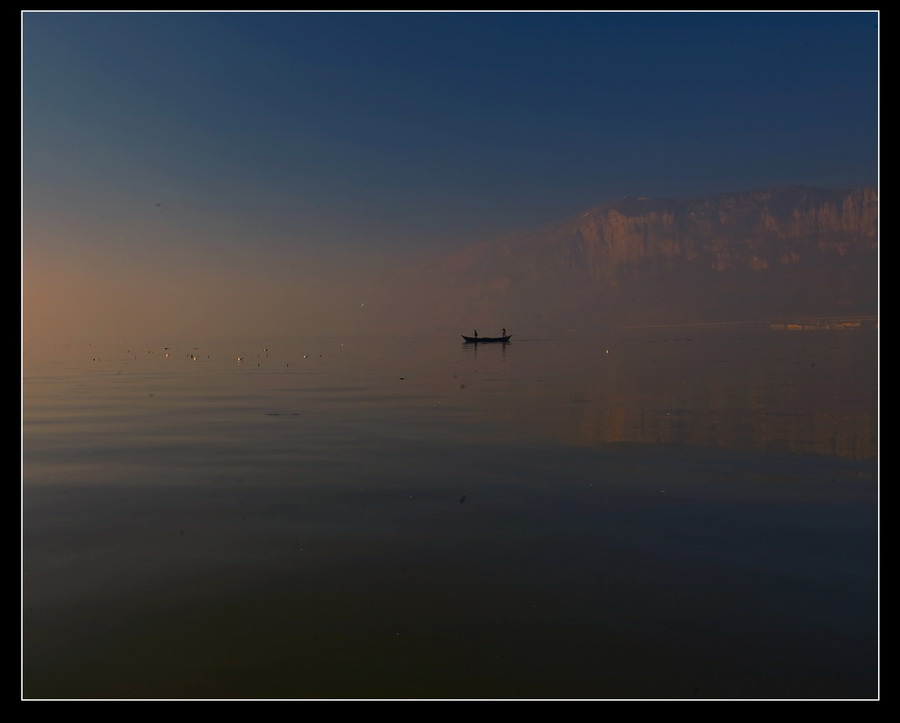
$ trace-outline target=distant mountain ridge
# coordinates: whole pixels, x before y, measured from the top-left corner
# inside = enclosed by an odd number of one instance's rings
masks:
[[[418,272],[415,310],[423,323],[469,326],[577,328],[645,323],[684,323],[735,320],[774,320],[797,315],[876,314],[877,305],[878,202],[876,189],[867,186],[838,192],[799,186],[685,199],[622,198],[611,200],[544,229],[514,234],[457,252]]]

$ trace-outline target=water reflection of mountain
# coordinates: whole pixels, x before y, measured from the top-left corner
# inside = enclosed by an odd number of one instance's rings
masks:
[[[514,367],[515,387],[502,384],[485,398],[512,424],[526,424],[572,444],[595,446],[614,443],[676,444],[732,449],[761,454],[823,454],[863,460],[877,456],[877,415],[876,350],[874,333],[855,331],[787,338],[784,334],[762,333],[731,337],[704,336],[630,337],[608,342],[581,344],[562,370],[556,357],[573,351],[565,345],[522,344],[508,352],[506,362]]]

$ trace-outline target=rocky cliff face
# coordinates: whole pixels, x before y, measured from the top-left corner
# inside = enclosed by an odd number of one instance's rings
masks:
[[[652,201],[648,199],[622,199],[592,209],[569,221],[547,236],[547,244],[559,247],[570,268],[583,270],[593,278],[613,284],[624,276],[632,275],[648,262],[667,260],[702,261],[717,271],[744,268],[760,271],[775,266],[793,263],[812,253],[829,251],[844,256],[852,250],[875,249],[877,226],[877,201],[874,189],[858,189],[845,193],[837,193],[791,188],[680,201]]]
[[[875,314],[877,303],[877,196],[874,188],[861,188],[842,192],[800,188],[782,188],[683,200],[673,199],[623,198],[604,203],[552,227],[475,246],[444,259],[420,275],[419,308],[434,320],[451,325],[533,325],[577,327],[629,323],[682,323],[717,320],[766,320],[794,315]]]

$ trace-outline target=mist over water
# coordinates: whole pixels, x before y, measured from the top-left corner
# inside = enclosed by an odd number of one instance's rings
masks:
[[[464,345],[460,336],[225,337],[36,343],[26,347],[24,390],[24,696],[44,698],[861,698],[877,695],[877,336],[873,330],[787,332],[735,327],[632,330],[580,338],[518,333],[508,345]]]
[[[22,213],[22,698],[63,698],[870,698],[878,696],[879,11],[748,12],[28,11],[21,13]],[[506,327],[512,343],[463,345],[461,334],[497,335]]]

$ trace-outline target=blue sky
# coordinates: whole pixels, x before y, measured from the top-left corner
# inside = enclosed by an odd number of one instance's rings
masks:
[[[878,16],[875,12],[693,13],[478,13],[27,12],[23,13],[23,165],[25,261],[52,258],[76,264],[88,258],[154,268],[194,263],[198,256],[231,269],[247,264],[314,269],[317,275],[355,259],[376,264],[401,253],[412,257],[485,240],[509,231],[548,224],[620,195],[685,196],[794,184],[839,188],[877,182]]]

